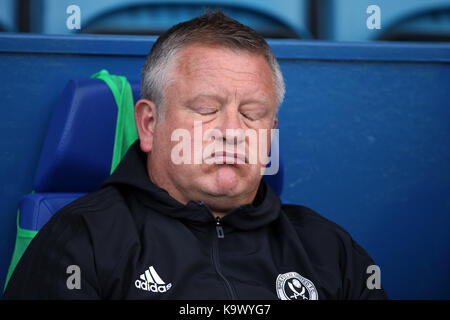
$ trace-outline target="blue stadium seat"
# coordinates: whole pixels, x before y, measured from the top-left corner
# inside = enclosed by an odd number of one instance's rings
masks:
[[[37,231],[47,222],[54,213],[67,204],[86,193],[96,190],[110,174],[111,163],[115,134],[117,109],[112,92],[103,80],[97,79],[82,79],[69,81],[56,105],[42,150],[34,182],[34,189],[35,193],[24,196],[19,205],[20,215],[20,228]],[[130,81],[134,97],[139,97],[139,81]]]
[[[110,171],[116,124],[117,108],[112,93],[103,80],[97,79],[71,80],[64,90],[54,112],[44,145],[35,178],[34,188],[36,192],[88,192],[97,189],[108,176]],[[131,81],[134,96],[139,96],[139,81]]]

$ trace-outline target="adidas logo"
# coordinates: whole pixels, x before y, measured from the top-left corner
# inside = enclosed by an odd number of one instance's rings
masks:
[[[164,281],[160,277],[157,273],[153,266],[150,266],[144,273],[140,275],[140,279],[136,280],[135,283],[136,288],[147,291],[150,291],[155,293],[159,292],[162,293],[166,292],[171,288],[172,284],[170,283],[166,285]]]

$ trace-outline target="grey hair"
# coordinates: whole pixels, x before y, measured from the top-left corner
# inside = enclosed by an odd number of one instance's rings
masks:
[[[157,107],[158,113],[158,119],[160,119],[163,112],[164,98],[164,93],[170,80],[171,71],[175,65],[177,54],[181,48],[189,44],[195,43],[217,45],[230,49],[238,51],[246,51],[252,53],[263,55],[270,67],[272,71],[277,97],[277,112],[284,99],[285,91],[285,86],[283,77],[278,63],[270,47],[262,36],[252,29],[227,16],[221,11],[208,12],[198,17],[188,21],[177,24],[168,30],[158,38],[147,57],[142,71],[141,88],[141,98],[153,101]]]

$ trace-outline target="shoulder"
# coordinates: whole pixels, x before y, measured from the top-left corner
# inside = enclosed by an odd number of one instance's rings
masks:
[[[126,208],[123,200],[118,191],[111,188],[105,188],[79,198],[56,212],[31,241],[14,270],[7,288],[7,297],[29,299],[46,299],[78,297],[97,297],[109,280],[103,274],[110,275],[117,262],[117,257],[121,257],[127,250],[130,245],[129,236],[125,233],[110,232],[116,226],[127,227]],[[83,290],[67,290],[66,280],[68,266],[77,266],[83,273],[81,280]],[[33,287],[29,287],[28,283],[33,283]],[[32,271],[39,269],[39,273]]]
[[[281,210],[295,231],[297,236],[316,269],[316,271],[325,276],[331,272],[334,278],[342,279],[342,297],[348,299],[386,299],[387,297],[384,290],[370,290],[366,287],[367,273],[367,268],[375,263],[369,255],[352,237],[346,230],[337,224],[327,219],[313,210],[304,206],[294,205],[283,205]]]
[[[79,239],[85,246],[94,247],[113,247],[124,250],[127,245],[136,238],[135,226],[132,215],[125,198],[117,188],[113,187],[106,187],[85,195],[71,202],[58,210],[40,230],[30,243],[30,248],[42,248],[44,246],[50,248],[75,244]]]
[[[344,229],[342,227],[313,210],[305,206],[299,205],[286,205],[282,205],[282,210],[285,214],[289,220],[295,227],[304,231],[311,231],[325,233],[332,233],[344,237],[350,237],[350,234]]]
[[[56,212],[37,234],[31,242],[24,255],[29,260],[47,259],[53,261],[57,256],[60,261],[64,257],[70,257],[76,260],[88,261],[95,261],[96,268],[107,269],[113,268],[117,262],[127,255],[130,249],[139,239],[133,217],[127,203],[126,199],[116,187],[110,186],[90,193],[75,200]],[[74,260],[73,264],[80,264]]]
[[[366,259],[371,260],[367,253],[353,238],[349,232],[342,227],[313,210],[307,207],[300,205],[283,205],[281,209],[296,231],[299,237],[308,247],[317,249],[331,257],[340,256],[341,259],[355,254]]]
[[[109,187],[103,188],[85,195],[73,201],[62,208],[54,214],[49,223],[56,222],[61,223],[79,221],[89,228],[104,229],[120,220],[126,221],[131,219],[130,211],[125,198],[117,188],[111,186]]]
[[[131,211],[128,207],[126,199],[117,188],[111,186],[96,191],[81,197],[70,203],[55,213],[52,217],[37,234],[26,250],[11,279],[19,285],[26,282],[29,277],[40,284],[41,290],[61,290],[65,293],[66,269],[68,265],[78,265],[83,271],[83,277],[88,283],[84,287],[94,286],[98,292],[105,290],[110,286],[110,276],[118,265],[122,263],[130,253],[130,249],[139,241]],[[41,280],[33,278],[27,270],[38,267],[45,271],[45,279]],[[54,280],[52,273],[65,276],[57,279],[58,286],[53,284]]]
[[[109,186],[90,193],[75,200],[56,212],[49,222],[44,227],[42,231],[48,227],[50,233],[60,233],[60,230],[67,229],[67,225],[78,226],[78,232],[89,238],[89,242],[98,249],[111,247],[118,251],[123,251],[132,241],[136,240],[136,230],[133,216],[125,198],[119,189],[113,186]]]
[[[113,207],[123,205],[125,204],[125,200],[120,191],[117,188],[109,186],[111,187],[106,187],[87,194],[71,202],[59,210],[55,215],[69,215],[73,216],[78,215],[89,215],[89,213],[102,211],[103,212]]]

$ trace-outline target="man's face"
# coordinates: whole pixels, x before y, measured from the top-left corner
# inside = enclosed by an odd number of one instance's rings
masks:
[[[162,119],[155,124],[153,139],[153,144],[148,163],[150,177],[156,184],[165,189],[178,201],[186,203],[190,200],[203,201],[215,212],[226,212],[233,209],[239,205],[251,202],[255,195],[261,178],[262,158],[258,153],[258,146],[263,140],[269,151],[270,141],[270,130],[276,126],[275,116],[276,108],[276,93],[271,69],[263,56],[240,51],[236,52],[217,46],[190,45],[180,50],[170,81],[165,92]],[[189,133],[188,137],[191,141],[182,141],[177,132]],[[250,135],[241,134],[252,131],[256,135],[258,142],[250,141]],[[254,157],[250,158],[250,152],[257,155],[256,164]],[[179,157],[190,160],[179,163]],[[266,132],[266,138],[260,132]],[[228,129],[235,129],[234,134]]]

